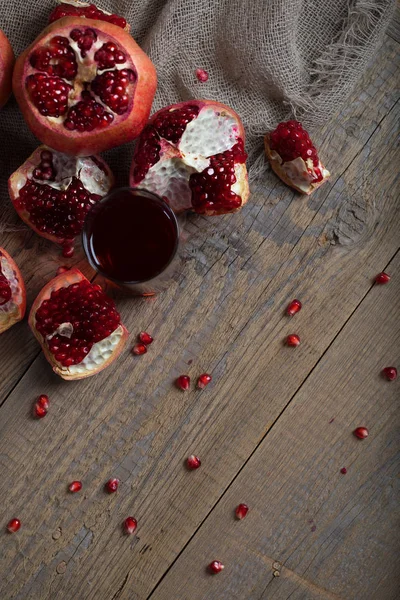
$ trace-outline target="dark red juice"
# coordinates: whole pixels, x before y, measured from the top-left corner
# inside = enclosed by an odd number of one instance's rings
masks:
[[[86,228],[87,242],[90,256],[95,265],[104,275],[121,282],[138,282],[149,281],[161,273],[171,261],[176,251],[178,240],[177,222],[171,210],[163,201],[151,195],[141,195],[128,189],[115,191],[106,199],[95,206],[89,215]]]

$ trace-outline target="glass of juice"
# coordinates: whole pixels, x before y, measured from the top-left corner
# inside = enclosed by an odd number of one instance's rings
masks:
[[[150,295],[165,289],[173,280],[178,271],[179,261],[178,253],[180,232],[177,218],[167,203],[160,197],[146,190],[127,188],[116,189],[94,205],[86,218],[83,231],[83,245],[88,260],[94,269],[117,286],[128,290],[137,295]]]

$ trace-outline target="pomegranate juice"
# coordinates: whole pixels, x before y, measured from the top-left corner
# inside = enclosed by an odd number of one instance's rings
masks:
[[[178,226],[174,215],[170,208],[158,197],[139,190],[122,189],[114,192],[101,202],[94,206],[88,217],[86,225],[86,241],[90,257],[96,268],[106,276],[120,282],[140,282],[149,281],[164,271],[175,255],[178,243]]]

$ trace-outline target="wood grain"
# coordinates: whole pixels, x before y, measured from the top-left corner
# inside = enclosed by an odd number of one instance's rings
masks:
[[[396,125],[396,44],[388,38],[360,88],[335,122],[320,133],[321,154],[336,175],[309,200],[300,199],[267,172],[242,213],[215,221],[192,216],[188,221],[187,263],[179,283],[154,300],[117,299],[132,335],[145,328],[156,338],[147,355],[136,359],[127,353],[114,367],[92,379],[74,383],[57,380],[40,354],[27,369],[19,366],[19,354],[11,356],[4,389],[12,390],[0,410],[0,498],[5,520],[15,513],[25,524],[17,536],[2,534],[0,597],[18,599],[146,599],[269,430],[285,414],[293,396],[370,289],[372,276],[384,267],[398,248],[397,174]],[[181,393],[172,386],[174,378],[185,371],[194,377],[202,371],[212,371],[215,381],[203,392]],[[52,410],[43,422],[30,419],[33,398],[40,393],[49,393]],[[292,322],[283,315],[284,307],[296,294],[308,307]],[[129,513],[140,521],[136,537],[123,536],[120,524]],[[295,324],[304,342],[298,350],[285,348],[282,342]],[[182,465],[186,456],[194,451],[202,457],[203,468],[188,474]],[[102,484],[112,475],[123,481],[117,495],[105,495]],[[84,488],[81,494],[68,495],[65,488],[72,479],[83,479]],[[299,581],[301,571],[288,565],[294,581]],[[313,593],[326,586],[316,581]],[[19,261],[28,266],[29,252]]]

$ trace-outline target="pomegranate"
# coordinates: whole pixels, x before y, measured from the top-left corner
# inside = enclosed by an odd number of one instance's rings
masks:
[[[7,529],[10,533],[14,533],[18,531],[19,530],[21,526],[21,522],[19,519],[15,518],[12,518],[7,525]]]
[[[219,561],[217,560],[213,560],[208,566],[209,571],[213,574],[216,574],[220,572],[224,569],[224,565]]]
[[[143,332],[140,332],[138,337],[139,337],[140,342],[145,345],[150,345],[153,341],[153,337],[147,332],[141,331]]]
[[[296,334],[292,334],[286,337],[286,344],[291,347],[295,347],[300,345],[300,337]]]
[[[137,527],[137,520],[130,516],[125,519],[123,526],[125,533],[130,535],[134,533]]]
[[[354,435],[359,439],[364,439],[368,437],[369,433],[368,429],[365,427],[357,427],[353,432]]]
[[[245,163],[247,155],[244,149],[244,129],[239,116],[230,108],[215,101],[203,100],[192,100],[164,108],[154,114],[138,140],[135,150],[131,171],[130,182],[132,187],[140,187],[156,193],[166,199],[176,213],[191,209],[200,214],[213,215],[235,212],[245,204],[249,196],[248,178]]]
[[[25,286],[20,272],[16,264],[9,254],[2,248],[0,248],[0,334],[5,331],[24,317],[26,306],[26,297]]]
[[[74,481],[69,484],[68,489],[71,493],[75,493],[79,492],[82,488],[82,482],[80,481]]]
[[[156,72],[153,64],[128,33],[114,23],[78,16],[58,19],[48,26],[17,60],[13,77],[13,90],[25,118],[33,133],[44,143],[58,151],[75,156],[89,156],[129,141],[137,137],[147,122],[156,87]]]
[[[384,272],[382,272],[375,276],[375,282],[380,285],[389,283],[391,279],[391,276],[388,274]]]
[[[113,301],[105,294],[100,286],[92,284],[76,269],[71,269],[50,281],[41,291],[33,304],[29,318],[29,323],[55,373],[68,380],[80,379],[96,374],[114,361],[121,352],[127,342],[128,332],[120,322],[120,316]]]
[[[249,510],[248,504],[242,503],[238,505],[235,510],[235,514],[237,519],[241,520],[246,517],[247,514]]]
[[[5,104],[11,95],[12,87],[12,76],[15,59],[13,50],[7,37],[1,29],[0,31],[0,108]]]
[[[115,493],[117,490],[120,482],[119,479],[115,478],[111,478],[113,479],[108,480],[106,484],[105,485],[106,490],[110,493]]]
[[[129,31],[130,27],[124,18],[117,15],[108,13],[99,9],[93,4],[91,4],[77,0],[59,0],[59,5],[51,12],[49,19],[49,24],[64,17],[71,16],[76,16],[104,21],[111,23]]]
[[[9,179],[9,192],[14,206],[21,218],[39,235],[63,246],[65,256],[70,256],[73,252],[74,239],[81,233],[85,217],[93,205],[109,192],[114,182],[113,176],[107,164],[99,157],[74,158],[52,150],[45,146],[40,146]]]
[[[194,455],[190,455],[186,460],[186,465],[189,470],[194,470],[198,469],[201,465],[201,461],[200,458]]]
[[[175,383],[177,387],[183,391],[185,391],[189,390],[191,380],[189,376],[185,375],[181,375],[176,379]]]
[[[137,344],[132,348],[132,352],[133,354],[138,356],[147,353],[147,346],[144,344]]]
[[[273,132],[265,136],[265,151],[272,168],[278,176],[288,185],[301,193],[309,195],[327,180],[330,175],[329,171],[324,167],[319,158],[317,152],[307,132],[303,127],[300,122],[292,120],[287,122],[280,123]]]
[[[382,369],[382,376],[389,381],[392,381],[396,379],[398,375],[398,373],[396,367],[386,367]]]
[[[197,388],[200,389],[204,389],[212,380],[212,376],[206,373],[204,373],[200,375],[197,380]]]

